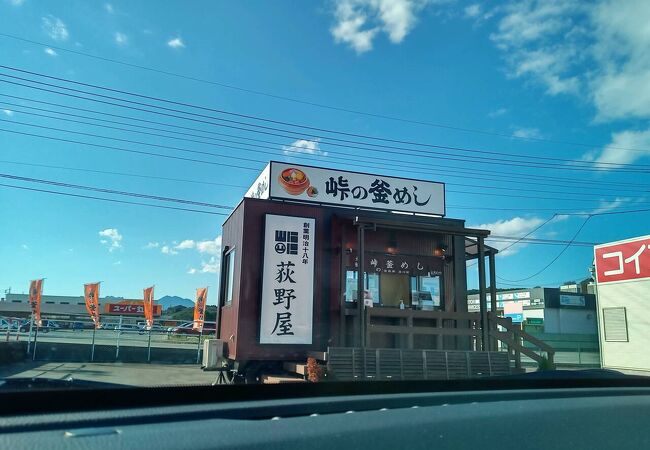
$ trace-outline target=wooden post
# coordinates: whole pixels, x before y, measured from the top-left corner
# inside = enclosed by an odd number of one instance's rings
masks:
[[[490,299],[491,311],[493,319],[492,321],[489,321],[489,331],[496,332],[497,330],[497,324],[496,320],[497,314],[497,297],[496,278],[495,255],[494,251],[490,250],[488,256],[489,254],[489,265],[490,287],[490,293],[491,297]],[[498,351],[498,342],[495,336],[490,339],[491,349],[493,351]]]
[[[412,310],[406,320],[407,322],[407,327],[410,328],[409,332],[407,335],[407,348],[409,349],[413,349],[414,347],[414,342],[413,327],[414,323],[413,319],[413,315]]]
[[[363,224],[358,224],[358,241],[357,246],[358,250],[357,297],[357,304],[359,321],[359,333],[360,345],[363,349],[365,346],[365,305],[364,301],[365,279],[364,265],[365,263],[364,254],[365,250],[364,246],[365,234],[365,229]]]
[[[477,240],[478,252],[478,270],[479,292],[479,296],[481,335],[481,348],[484,352],[488,350],[488,325],[487,310],[486,293],[485,270],[485,259],[484,238],[479,236]]]

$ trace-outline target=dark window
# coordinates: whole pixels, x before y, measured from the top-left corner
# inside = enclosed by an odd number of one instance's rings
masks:
[[[233,249],[226,253],[224,260],[224,271],[225,275],[224,286],[224,301],[225,305],[231,305],[233,297],[234,275],[235,250]]]

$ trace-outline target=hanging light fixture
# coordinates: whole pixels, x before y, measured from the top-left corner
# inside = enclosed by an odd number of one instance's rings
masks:
[[[434,256],[439,257],[444,259],[445,256],[447,251],[447,247],[445,244],[439,243],[435,248],[433,254],[434,252]]]
[[[391,231],[389,235],[388,245],[386,249],[387,253],[392,254],[396,254],[397,252],[397,246],[398,248],[397,242],[396,235],[394,231]]]

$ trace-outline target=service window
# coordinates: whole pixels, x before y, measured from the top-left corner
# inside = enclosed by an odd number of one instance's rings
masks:
[[[373,273],[368,274],[367,271],[365,274],[364,287],[367,292],[365,295],[366,299],[369,295],[372,299],[374,305],[380,303],[379,290],[379,274]],[[358,277],[358,271],[348,270],[346,273],[346,281],[345,300],[348,302],[355,302],[357,299],[357,291],[358,285],[357,281]]]
[[[236,253],[234,249],[226,253],[224,259],[224,270],[225,274],[224,287],[224,304],[229,306],[232,302],[233,297],[234,275],[235,257]]]
[[[411,276],[411,287],[412,305],[419,309],[430,310],[439,308],[441,304],[441,280],[440,276]]]

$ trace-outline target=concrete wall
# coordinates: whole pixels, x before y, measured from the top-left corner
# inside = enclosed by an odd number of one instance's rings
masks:
[[[628,369],[650,371],[650,310],[648,306],[650,300],[650,278],[644,280],[608,283],[597,285],[599,323],[602,363],[603,367],[617,369]],[[613,342],[605,340],[602,314],[603,308],[624,307],[626,312],[628,337],[628,342]]]
[[[544,329],[545,333],[568,334],[591,334],[596,335],[598,332],[598,328],[595,310],[587,309],[551,308],[546,307],[544,311]]]

